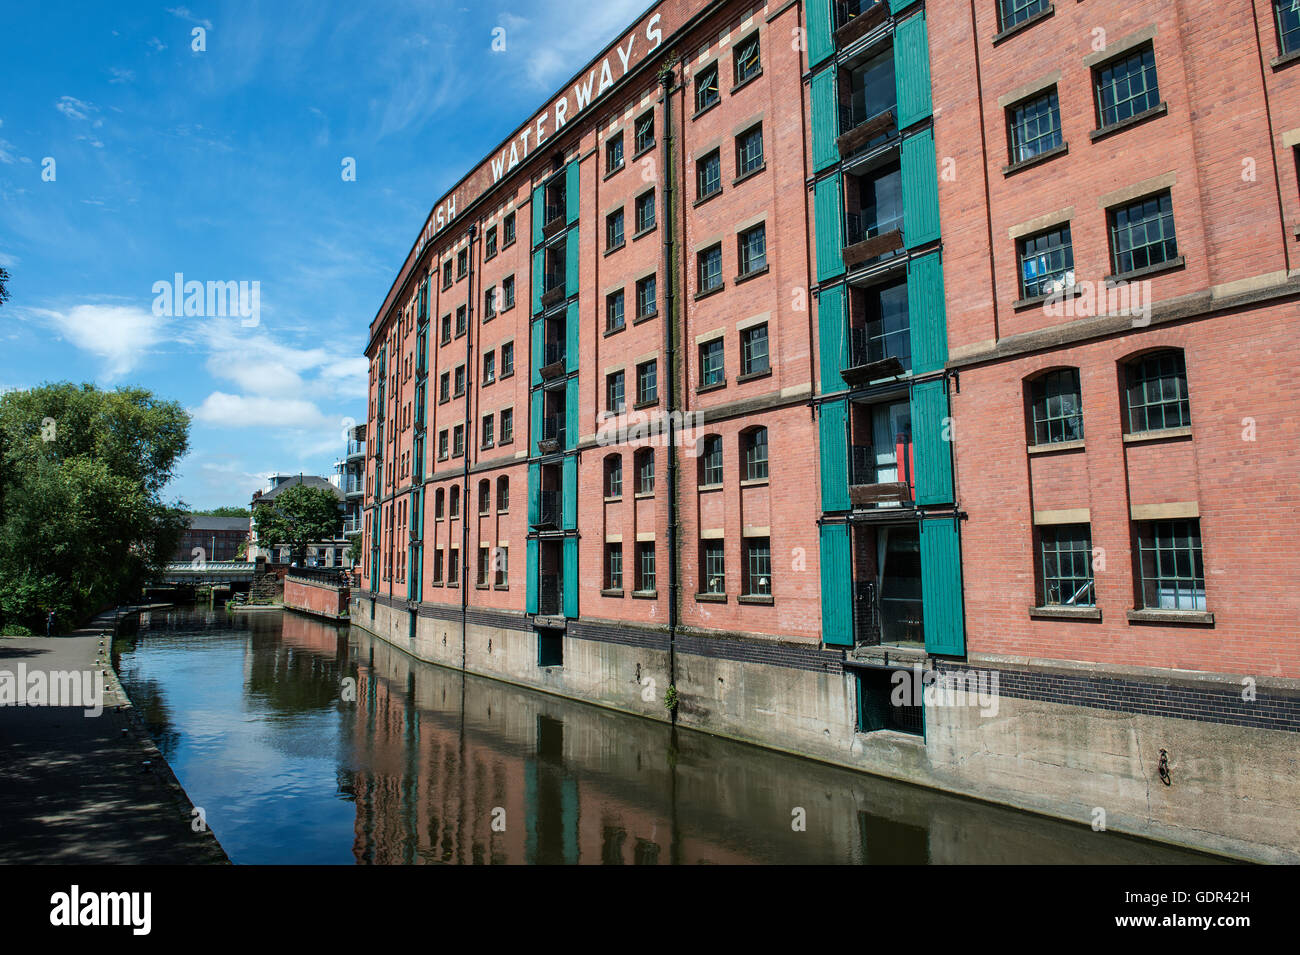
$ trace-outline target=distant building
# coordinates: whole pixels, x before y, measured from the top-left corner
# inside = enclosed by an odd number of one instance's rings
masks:
[[[362,532],[363,526],[362,508],[365,488],[366,424],[359,424],[349,429],[345,458],[336,461],[334,483],[343,491],[345,505],[343,527],[343,533],[345,537]]]
[[[174,558],[178,562],[192,562],[201,558],[206,561],[229,561],[238,559],[239,546],[249,541],[251,521],[249,517],[222,517],[203,515],[190,515],[188,528],[182,534]]]
[[[250,502],[255,516],[258,506],[270,503],[289,487],[296,485],[329,489],[339,501],[340,517],[338,528],[333,538],[308,544],[306,559],[308,566],[331,567],[351,567],[347,554],[350,544],[343,535],[343,491],[336,482],[337,474],[332,478],[301,474],[274,473],[269,475],[266,487],[256,492]],[[255,517],[249,532],[250,544],[248,550],[249,560],[263,555],[272,563],[290,563],[290,546],[267,547],[258,545]]]

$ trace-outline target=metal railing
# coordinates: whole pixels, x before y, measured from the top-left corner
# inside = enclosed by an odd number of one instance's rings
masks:
[[[334,586],[349,586],[351,579],[350,572],[343,568],[325,568],[297,567],[286,571],[286,578],[302,580],[306,582],[324,584]]]
[[[898,214],[884,218],[877,216],[869,217],[863,213],[846,213],[846,245],[850,245],[880,236],[895,230],[901,230],[903,222],[902,214]]]
[[[874,580],[858,581],[853,582],[853,617],[855,646],[874,646],[881,644],[881,627],[876,584]]]
[[[542,366],[544,367],[566,359],[567,347],[565,340],[555,340],[548,342],[544,345]],[[561,331],[561,339],[563,335],[563,328]]]
[[[565,280],[565,273],[562,271],[548,271],[545,272],[542,288],[544,296],[564,286]]]
[[[867,12],[886,0],[835,0],[834,9],[834,28],[838,29],[848,24],[851,20]]]
[[[558,574],[542,574],[539,581],[538,604],[538,615],[559,615],[562,611],[563,602],[562,579]]]
[[[554,414],[545,416],[543,423],[541,441],[557,441],[562,447],[565,443],[566,431],[566,416],[562,414]]]
[[[550,490],[539,491],[536,526],[542,526],[549,525],[558,527],[562,523],[563,515],[562,495],[560,491]]]
[[[873,450],[870,446],[852,445],[849,450],[849,485],[868,485],[876,483],[876,465]]]
[[[366,445],[364,441],[350,440],[347,443],[346,455],[349,457],[360,456],[364,456],[366,452]]]

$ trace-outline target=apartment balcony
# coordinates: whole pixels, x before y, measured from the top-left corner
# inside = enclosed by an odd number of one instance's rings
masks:
[[[846,217],[846,242],[842,253],[846,267],[850,268],[895,253],[904,247],[901,216],[892,216],[882,219],[861,213],[848,213]]]
[[[351,440],[347,441],[346,459],[350,460],[360,458],[364,458],[366,454],[366,445],[364,441]]]
[[[544,573],[539,575],[538,604],[538,616],[560,616],[563,612],[563,581],[561,575]]]
[[[892,468],[895,479],[882,480],[876,449],[870,446],[855,445],[850,447],[849,476],[849,487],[850,504],[854,510],[864,510],[887,506],[911,506],[915,498],[914,479],[910,436],[898,435],[893,451],[896,461],[902,462],[902,468]],[[900,474],[904,479],[896,480]]]
[[[557,529],[562,525],[563,515],[562,492],[558,490],[540,490],[538,496],[536,515],[531,526],[537,529]]]
[[[543,279],[543,289],[540,299],[541,307],[546,308],[562,301],[566,296],[565,272],[558,270],[546,272]]]
[[[841,158],[849,157],[865,145],[897,132],[896,107],[893,103],[882,110],[868,105],[864,96],[856,95],[849,102],[840,104],[839,115],[841,133],[835,141]]]
[[[546,454],[553,453],[560,450],[564,447],[566,436],[566,415],[562,413],[548,415],[544,417],[541,437],[538,443],[539,453]]]
[[[834,7],[835,44],[838,50],[843,50],[881,24],[888,18],[888,3],[884,0],[836,0]]]
[[[907,369],[901,357],[894,354],[879,341],[873,338],[867,328],[849,328],[847,363],[840,373],[847,385],[854,387],[904,375]]]
[[[549,198],[545,205],[543,215],[542,235],[543,239],[548,239],[563,230],[567,224],[566,213],[567,205],[564,191],[560,190],[555,198]]]
[[[538,371],[543,380],[548,380],[562,376],[566,370],[567,347],[564,338],[564,329],[560,329],[558,340],[550,341],[544,344],[541,366]]]

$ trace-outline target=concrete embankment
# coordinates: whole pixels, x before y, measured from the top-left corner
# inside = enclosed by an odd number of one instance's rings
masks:
[[[141,608],[127,608],[103,613],[84,628],[63,636],[0,638],[0,674],[23,672],[38,682],[62,675],[103,673],[103,711],[90,717],[83,706],[0,705],[0,750],[4,755],[4,771],[0,775],[0,863],[153,864],[227,863],[227,856],[210,830],[195,831],[193,805],[137,717],[109,662],[114,626]]]

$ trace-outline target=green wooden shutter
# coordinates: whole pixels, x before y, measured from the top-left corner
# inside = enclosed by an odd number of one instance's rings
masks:
[[[539,390],[534,390],[531,396],[531,431],[530,440],[532,451],[533,456],[540,454],[538,444],[542,436],[543,391]]]
[[[847,399],[836,400],[819,405],[819,443],[822,511],[843,511],[849,509],[848,478],[848,466]]]
[[[915,15],[897,24],[894,35],[895,78],[899,129],[903,129],[932,115],[930,66],[925,11],[921,10]]]
[[[840,157],[836,140],[839,135],[838,94],[835,68],[833,64],[829,68],[812,76],[811,87],[813,169],[817,172],[839,161]]]
[[[531,321],[531,353],[530,357],[531,377],[532,386],[538,386],[541,382],[540,368],[544,362],[544,338],[545,322],[539,318]]]
[[[923,621],[926,649],[930,654],[965,655],[962,573],[959,534],[955,519],[929,519],[920,521],[920,543]]]
[[[566,221],[570,226],[578,221],[580,204],[579,179],[579,162],[575,159],[566,166]]]
[[[526,539],[526,613],[535,615],[538,611],[538,540],[534,538]]]
[[[822,525],[820,529],[820,553],[822,624],[822,639],[827,645],[853,646],[852,605],[852,567],[850,549],[849,526],[844,523]]]
[[[540,249],[533,253],[532,286],[532,313],[536,314],[541,311],[541,299],[543,284],[545,252]]]
[[[528,469],[527,510],[528,521],[530,526],[537,523],[539,516],[540,490],[540,464],[535,461],[529,464]]]
[[[831,16],[831,0],[808,0],[805,4],[805,21],[807,38],[808,66],[813,69],[834,52],[834,45],[832,37],[833,28]]]
[[[577,455],[569,455],[562,460],[562,488],[563,530],[576,530],[576,513],[578,504]]]
[[[532,219],[531,241],[534,248],[542,243],[542,233],[545,210],[545,185],[539,185],[533,189],[531,205]]]
[[[818,281],[824,282],[844,273],[843,250],[843,224],[841,179],[839,173],[835,174],[816,183],[814,199],[817,271]]]
[[[579,244],[578,240],[579,232],[578,228],[573,228],[566,235],[565,262],[566,273],[565,278],[565,297],[577,295],[579,286]]]
[[[917,0],[890,0],[890,7],[891,13],[896,13],[919,1]]]
[[[911,401],[911,419],[914,455],[916,470],[916,489],[917,503],[923,505],[950,503],[954,501],[948,396],[943,378],[915,384],[912,390]]]
[[[579,587],[578,564],[578,539],[574,537],[565,537],[563,547],[563,610],[566,617],[576,618],[578,614],[578,593]]]
[[[566,373],[578,369],[580,324],[578,301],[574,300],[568,304],[566,311]]]
[[[912,373],[920,374],[942,370],[948,357],[943,272],[940,253],[936,251],[911,259],[908,265],[907,283],[912,363]]]
[[[940,223],[936,155],[932,128],[902,140],[900,149],[905,245],[910,249],[938,239],[940,235]]]
[[[573,449],[578,444],[578,378],[574,376],[567,379],[566,384],[566,439],[563,446],[565,450]]]
[[[818,310],[820,385],[822,394],[829,394],[845,390],[846,385],[841,375],[847,354],[846,290],[843,284],[830,288],[824,288],[818,294]]]

